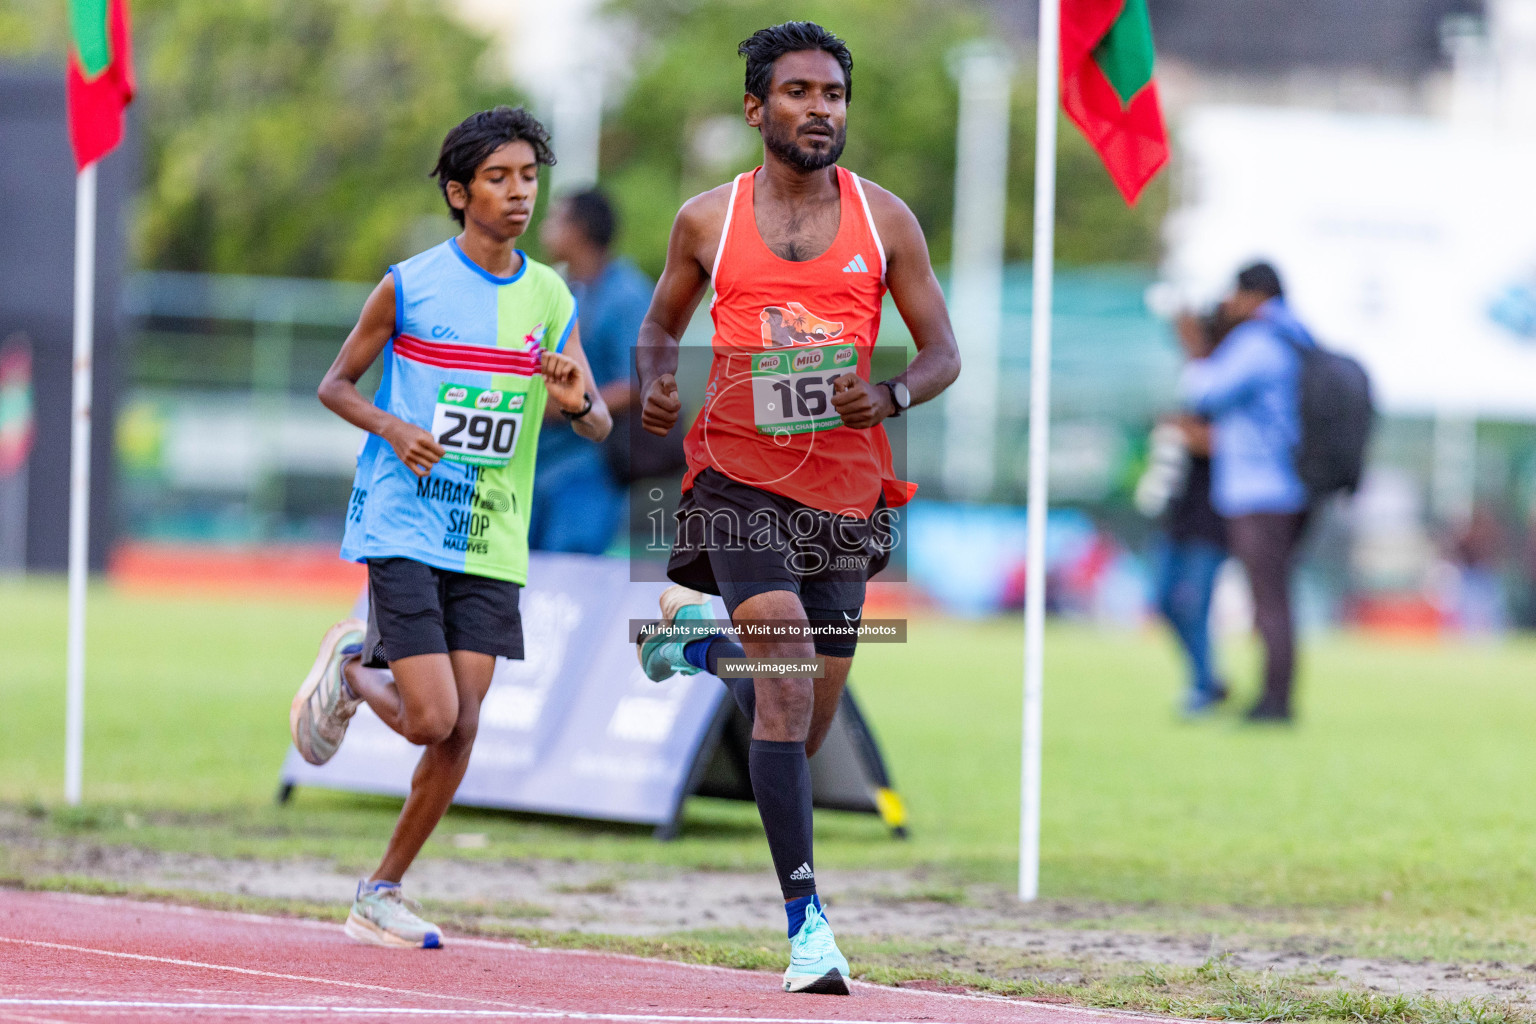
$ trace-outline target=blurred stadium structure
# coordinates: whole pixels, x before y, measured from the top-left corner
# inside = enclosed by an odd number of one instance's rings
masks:
[[[1353,508],[1351,570],[1364,618],[1445,614],[1467,629],[1494,629],[1506,623],[1513,581],[1521,616],[1530,624],[1536,464],[1528,439],[1536,408],[1528,383],[1536,373],[1536,215],[1526,197],[1530,168],[1536,165],[1536,5],[1526,0],[1490,0],[1485,4],[1406,3],[1370,15],[1378,29],[1363,38],[1399,43],[1395,61],[1366,47],[1353,59],[1319,34],[1316,52],[1334,63],[1332,95],[1295,76],[1261,89],[1191,86],[1180,107],[1177,203],[1165,227],[1165,302],[1210,300],[1240,261],[1262,253],[1283,266],[1291,299],[1322,337],[1357,356],[1371,369],[1390,432]],[[1514,579],[1498,578],[1515,536],[1525,537]],[[1367,11],[1357,4],[1352,15],[1339,8],[1337,30]],[[1418,442],[1405,441],[1408,424],[1418,425]],[[1416,583],[1425,601],[1404,600]],[[1423,62],[1438,43],[1439,66]]]
[[[559,145],[559,162],[552,171],[550,184],[557,193],[593,184],[598,178],[600,137],[605,99],[625,87],[631,62],[622,41],[620,26],[601,15],[602,0],[563,0],[555,4],[533,0],[450,0],[466,20],[492,34],[509,76],[531,94]]]
[[[1162,84],[1176,143],[1163,264],[1068,266],[1057,273],[1053,459],[1053,605],[1065,613],[1122,621],[1139,617],[1140,552],[1150,528],[1129,501],[1152,420],[1172,405],[1178,353],[1153,305],[1208,300],[1242,258],[1263,253],[1279,262],[1301,311],[1330,343],[1363,356],[1379,381],[1387,410],[1366,488],[1350,509],[1334,509],[1314,543],[1305,583],[1312,618],[1422,627],[1536,625],[1536,354],[1536,214],[1521,190],[1536,159],[1536,0],[1397,0],[1388,6],[1329,0],[1151,0]],[[369,283],[180,274],[149,268],[129,277],[124,293],[129,324],[117,433],[121,487],[119,535],[131,539],[249,544],[335,540],[358,437],[319,408],[311,390],[366,294]],[[1004,272],[992,485],[978,496],[945,475],[943,406],[915,409],[907,432],[909,470],[923,487],[911,528],[918,537],[959,539],[913,554],[911,577],[960,610],[977,613],[1017,603],[1022,556],[999,558],[981,552],[1022,551],[1030,267],[1015,260]],[[447,1],[442,5],[492,37],[493,60],[549,119],[560,145],[555,192],[611,174],[603,131],[642,70],[628,4]],[[1025,56],[1034,8],[996,0],[971,5]],[[689,123],[696,145],[750,160],[738,130],[701,115]],[[966,588],[944,578],[960,563],[976,565]],[[855,110],[852,135],[879,98],[865,92]],[[948,252],[948,222],[928,225],[940,254]],[[699,318],[687,342],[707,342],[707,319]],[[1014,135],[1014,178],[1029,156]],[[900,340],[901,320],[890,311],[886,341]]]
[[[62,571],[69,552],[71,405],[74,260],[73,206],[74,164],[65,130],[63,72],[36,66],[0,66],[0,277],[6,284],[0,291],[0,514],[7,520],[0,534],[0,574],[25,569]],[[126,262],[126,210],[133,200],[132,156],[136,140],[130,139],[125,154],[104,165],[99,180],[98,303],[94,326],[100,347],[93,363],[96,413],[110,424],[124,368],[118,361],[122,322],[117,311]],[[98,431],[92,439],[91,514],[98,523],[110,520],[115,501],[110,431]],[[89,562],[96,569],[105,564],[109,537],[100,530],[89,539]]]
[[[297,279],[234,277],[163,272],[139,274],[129,280],[126,302],[131,324],[131,374],[117,428],[125,532],[129,537],[242,543],[337,540],[336,502],[345,503],[361,434],[320,406],[312,392],[371,289],[370,285]]]

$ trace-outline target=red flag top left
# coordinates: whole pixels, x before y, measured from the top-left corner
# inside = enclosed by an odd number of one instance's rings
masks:
[[[127,0],[69,0],[71,35],[67,77],[69,129],[78,171],[102,158],[118,145],[123,135],[123,112],[134,96]]]

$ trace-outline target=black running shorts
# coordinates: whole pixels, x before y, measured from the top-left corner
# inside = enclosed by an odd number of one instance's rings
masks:
[[[364,654],[365,667],[384,668],[389,662],[412,656],[462,650],[516,659],[525,657],[519,605],[519,584],[437,568],[408,558],[368,558],[369,612]]]
[[[682,495],[677,514],[677,536],[668,565],[668,577],[677,583],[722,597],[730,614],[751,597],[782,589],[798,594],[803,608],[850,625],[858,623],[868,579],[885,567],[890,558],[889,532],[882,527],[885,514],[883,498],[872,519],[836,515],[734,480],[709,467],[697,476],[692,487]],[[817,652],[834,656],[852,656],[853,641],[817,642]]]

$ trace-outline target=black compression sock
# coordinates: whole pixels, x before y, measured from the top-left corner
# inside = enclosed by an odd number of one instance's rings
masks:
[[[791,900],[816,893],[813,865],[813,831],[810,772],[804,742],[778,742],[753,739],[749,749],[749,776],[784,898]]]
[[[713,638],[706,652],[706,671],[717,676],[728,689],[748,721],[755,721],[755,680],[750,677],[724,677],[718,670],[718,661],[722,658],[744,658],[745,654],[741,644],[722,635]]]

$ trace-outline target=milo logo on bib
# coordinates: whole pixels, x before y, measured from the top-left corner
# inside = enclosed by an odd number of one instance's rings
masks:
[[[820,346],[791,353],[755,355],[752,359],[752,392],[755,424],[758,433],[777,437],[836,428],[842,425],[842,420],[832,403],[834,381],[847,372],[858,356],[853,343]]]

